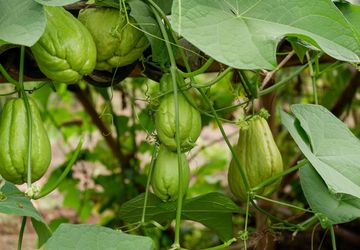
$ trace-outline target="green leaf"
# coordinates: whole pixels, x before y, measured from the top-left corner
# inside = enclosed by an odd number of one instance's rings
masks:
[[[0,213],[10,214],[14,215],[25,216],[31,217],[40,222],[44,222],[43,218],[41,216],[38,212],[34,207],[29,199],[26,197],[24,195],[16,186],[9,182],[6,182],[4,186],[0,191],[6,196],[6,198],[2,200],[0,200]]]
[[[67,5],[72,4],[79,1],[80,0],[34,0],[37,2],[43,5],[50,6],[63,6]]]
[[[2,0],[0,3],[0,38],[6,42],[16,44],[28,46],[32,46],[41,36],[45,29],[46,23],[46,19],[45,14],[41,5],[32,0]]]
[[[32,224],[38,236],[38,246],[39,248],[51,237],[52,233],[50,229],[45,223],[41,222],[38,221],[32,218],[32,220],[31,218]]]
[[[120,250],[124,249],[129,250],[154,250],[152,240],[148,237],[139,236],[126,234],[119,231],[112,230],[112,229],[96,225],[80,224],[76,225],[72,224],[61,224],[58,229],[54,232],[52,236],[45,245],[44,250],[78,250],[82,249],[91,250],[100,250],[107,249]]]
[[[174,0],[171,19],[173,28],[193,44],[206,53],[220,62],[236,68],[249,69],[256,69],[260,68],[271,69],[276,68],[276,49],[279,41],[286,36],[297,37],[322,49],[328,54],[336,59],[353,62],[360,62],[360,43],[357,35],[344,17],[331,1],[327,0],[286,0],[259,1],[247,0],[220,0],[216,1],[200,0]]]
[[[143,1],[139,0],[128,0],[128,4],[130,5],[131,9],[130,15],[135,19],[147,37],[151,45],[152,51],[152,61],[160,63],[168,63],[168,55],[165,44],[162,40],[162,36],[161,33],[160,28],[151,10]]]
[[[182,213],[182,219],[196,221],[201,223],[218,234],[220,238],[224,241],[231,239],[233,234],[232,229],[232,213],[239,213],[241,209],[228,197],[222,194],[213,192],[185,200],[183,204]],[[177,201],[165,202],[162,201],[154,195],[150,193],[149,195],[145,219],[147,221],[154,220],[161,223],[174,219],[177,205]],[[144,202],[144,194],[142,194],[129,201],[124,203],[120,211],[120,218],[129,223],[139,222],[141,219]]]
[[[331,192],[347,194],[360,198],[360,142],[343,123],[339,120],[326,109],[320,105],[304,104],[291,105],[291,109],[297,119],[283,112],[281,115],[282,122],[288,130],[302,152],[323,179]]]
[[[153,0],[153,2],[157,4],[163,11],[167,15],[171,13],[171,9],[173,2],[173,0]]]
[[[340,10],[346,18],[354,27],[360,35],[360,7],[359,5],[355,5],[348,3],[337,3],[336,5]]]
[[[360,199],[352,197],[348,195],[341,195],[333,194],[328,190],[326,185],[322,179],[313,167],[309,163],[300,169],[300,179],[302,188],[305,196],[312,210],[318,213],[325,215],[328,219],[330,224],[336,224],[348,222],[355,219],[360,217]]]

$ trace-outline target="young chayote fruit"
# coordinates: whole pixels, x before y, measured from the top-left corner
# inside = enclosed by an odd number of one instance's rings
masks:
[[[165,146],[161,145],[156,159],[152,176],[151,184],[154,192],[158,197],[164,201],[176,200],[178,198],[179,186],[178,158],[177,154],[169,150]],[[188,163],[186,158],[184,154],[181,155],[182,187],[182,194],[185,195],[189,184],[190,175],[190,171]]]
[[[31,47],[32,52],[41,71],[51,80],[62,83],[76,83],[85,75],[90,74],[94,69],[96,62],[96,49],[95,44],[89,32],[79,20],[78,20],[62,7],[53,7],[48,6],[44,7],[47,19],[47,23],[45,31],[36,44]]]
[[[235,149],[243,171],[249,183],[250,187],[254,187],[271,177],[283,171],[283,164],[281,155],[272,135],[271,131],[266,120],[260,116],[256,115],[246,122],[240,127],[239,138]],[[243,181],[238,167],[232,158],[228,173],[228,180],[229,186],[233,194],[238,198],[244,201],[247,201],[247,195]],[[281,181],[280,177],[277,181],[256,192],[257,195],[268,196],[278,189]]]
[[[0,124],[0,175],[6,180],[16,184],[21,184],[27,182],[28,139],[29,141],[27,114],[25,103],[21,98],[8,100],[3,107]],[[43,125],[36,103],[31,99],[29,99],[32,119],[32,130],[31,153],[31,164],[32,170],[31,172],[32,182],[36,181],[42,177],[46,171],[51,161],[51,145],[46,131]]]
[[[87,28],[90,32],[95,42],[97,50],[97,60],[96,69],[110,71],[114,68],[131,64],[141,56],[144,50],[148,47],[149,43],[144,33],[133,26],[137,26],[136,22],[132,17],[128,15],[128,24],[125,14],[117,9],[109,8],[88,8],[80,11],[78,18]]]
[[[201,117],[199,111],[189,104],[184,95],[187,93],[178,93],[179,118],[180,138],[180,147],[182,152],[188,151],[194,147],[195,143],[201,132]],[[159,106],[155,115],[155,126],[159,140],[172,151],[177,151],[176,136],[175,109],[175,95],[171,92],[161,97]],[[164,75],[160,82],[160,88],[162,92],[167,93],[164,91],[171,91],[171,77],[168,75]],[[190,98],[192,97],[188,96],[186,97]]]

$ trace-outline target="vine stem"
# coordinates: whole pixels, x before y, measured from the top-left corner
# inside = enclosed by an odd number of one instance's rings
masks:
[[[157,156],[157,147],[155,143],[154,147],[150,164],[148,177],[147,180],[146,189],[145,193],[143,209],[142,213],[141,224],[144,224],[145,222],[146,209],[148,198],[149,191],[150,185],[151,180],[154,166],[155,162],[156,154]]]
[[[331,239],[332,245],[332,249],[335,250],[337,249],[336,242],[336,238],[334,230],[334,227],[332,226],[330,227]]]
[[[6,80],[16,86],[16,88],[20,89],[19,88],[19,84],[16,80],[12,78],[1,64],[0,65],[0,73],[4,76]]]
[[[206,83],[200,84],[195,83],[196,81],[195,80],[191,74],[190,77],[191,79],[192,77],[192,82],[194,83],[196,84],[192,84],[193,87],[198,88],[204,88],[209,87],[213,85],[225,77],[233,68],[229,67],[222,72],[214,79]]]
[[[302,161],[296,165],[282,172],[275,175],[261,183],[256,186],[250,189],[254,192],[265,187],[266,186],[271,184],[281,177],[286,175],[294,171],[295,171],[304,166],[308,163],[308,160],[304,160]]]
[[[175,230],[175,238],[173,246],[176,248],[180,248],[180,236],[181,216],[183,197],[183,186],[182,177],[183,179],[182,170],[181,158],[180,137],[179,110],[178,95],[176,78],[177,68],[175,58],[169,40],[169,38],[164,25],[160,17],[153,6],[150,6],[160,27],[161,32],[164,39],[169,56],[170,60],[170,71],[172,79],[173,90],[174,94],[175,122],[175,138],[177,146],[178,170],[178,195],[176,215]]]
[[[178,70],[182,75],[184,78],[193,77],[195,76],[203,73],[206,72],[207,69],[211,66],[214,61],[214,59],[210,57],[200,68],[194,71],[190,72],[183,72],[178,69]]]
[[[65,168],[65,169],[61,175],[53,185],[49,188],[45,190],[41,190],[40,194],[33,199],[39,199],[47,195],[57,188],[59,185],[65,178],[69,172],[76,161],[80,153],[83,143],[83,138],[81,138],[71,158]]]
[[[296,51],[292,50],[277,66],[275,69],[267,74],[262,83],[261,89],[262,88],[263,88],[269,83],[271,79],[275,74],[275,73],[283,67],[291,58],[295,53],[295,52]]]
[[[314,71],[313,65],[313,60],[311,60],[309,53],[310,52],[306,52],[306,56],[308,61],[309,71],[310,69],[310,74],[312,82],[313,93],[314,103],[317,104],[318,104],[318,97],[317,93],[316,80],[317,76]],[[316,55],[314,59],[316,63],[318,57],[316,53]],[[316,70],[318,70],[318,67],[316,67]]]
[[[23,237],[25,229],[26,221],[27,221],[27,217],[24,216],[22,219],[22,220],[19,236],[18,241],[18,245],[17,249],[20,250],[22,249],[22,245]]]
[[[20,52],[20,56],[19,77],[19,85],[22,97],[23,98],[26,110],[28,131],[28,142],[27,149],[28,147],[27,162],[27,187],[30,188],[32,183],[31,172],[31,164],[32,144],[32,117],[31,110],[28,98],[26,93],[24,89],[24,84],[23,80],[24,74],[24,67],[25,47],[21,45]]]

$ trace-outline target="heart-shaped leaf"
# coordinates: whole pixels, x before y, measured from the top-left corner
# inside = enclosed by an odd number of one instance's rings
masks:
[[[339,193],[351,195],[360,198],[360,142],[342,122],[333,115],[325,108],[319,105],[305,104],[297,104],[290,107],[296,118],[296,119],[284,112],[281,113],[281,119],[283,124],[288,130],[304,155],[310,162],[322,178],[332,193]]]
[[[219,0],[215,1],[203,0],[174,0],[171,21],[174,29],[197,47],[220,62],[236,68],[251,69],[265,68],[272,69],[276,67],[276,49],[279,41],[286,36],[294,36],[302,39],[323,50],[331,56],[339,60],[354,62],[360,62],[360,45],[359,38],[352,27],[333,3],[329,0],[286,0]]]
[[[45,30],[46,22],[46,18],[43,9],[42,5],[39,4],[32,0],[0,0],[0,39],[10,43],[28,46],[32,46],[40,37]]]
[[[226,241],[232,238],[232,213],[239,213],[241,210],[230,198],[220,193],[214,192],[188,199],[184,201],[182,211],[182,218],[188,220],[197,221],[216,232],[223,241]],[[166,202],[162,201],[150,192],[146,209],[146,221],[154,220],[160,223],[174,219],[175,217],[177,205],[176,201]],[[120,217],[127,222],[132,223],[140,221],[144,203],[144,194],[142,194],[123,204],[120,214]]]

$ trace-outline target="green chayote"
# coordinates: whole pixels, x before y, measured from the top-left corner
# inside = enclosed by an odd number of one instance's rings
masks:
[[[266,120],[260,116],[256,115],[248,121],[240,129],[238,142],[235,149],[243,171],[248,181],[251,188],[261,183],[271,177],[283,171],[283,164],[281,155],[275,142],[268,124]],[[230,189],[234,195],[244,201],[247,201],[247,195],[244,183],[237,165],[233,159],[230,164],[228,175],[228,181]],[[274,192],[280,186],[281,179],[280,179],[258,191],[256,193],[260,195],[267,196]]]
[[[21,184],[27,182],[27,169],[28,147],[28,142],[29,136],[28,132],[27,113],[24,100],[20,98],[11,99],[6,102],[2,111],[0,126],[0,175],[6,180],[16,184]],[[46,171],[51,161],[51,148],[49,139],[46,131],[43,125],[36,103],[31,99],[29,99],[32,121],[31,162],[32,169],[31,173],[32,181],[36,181],[42,177]]]
[[[97,59],[96,70],[105,70],[110,71],[114,68],[131,64],[141,56],[144,50],[148,47],[149,43],[144,33],[137,28],[136,22],[130,15],[128,18],[129,24],[127,21],[126,15],[117,9],[109,8],[88,8],[80,11],[78,18],[87,28],[90,32],[95,42],[97,50]]]
[[[49,79],[62,83],[76,83],[85,75],[90,74],[94,69],[96,62],[96,47],[92,37],[88,30],[84,26],[83,24],[62,7],[53,7],[48,6],[44,7],[47,18],[47,23],[45,31],[37,43],[30,48],[40,69]]]
[[[177,154],[171,151],[162,145],[159,150],[154,167],[151,184],[154,192],[159,198],[165,201],[178,199],[179,185],[178,159]],[[182,193],[185,194],[187,190],[189,183],[190,175],[190,171],[188,163],[186,158],[184,154],[181,155],[182,187]]]

